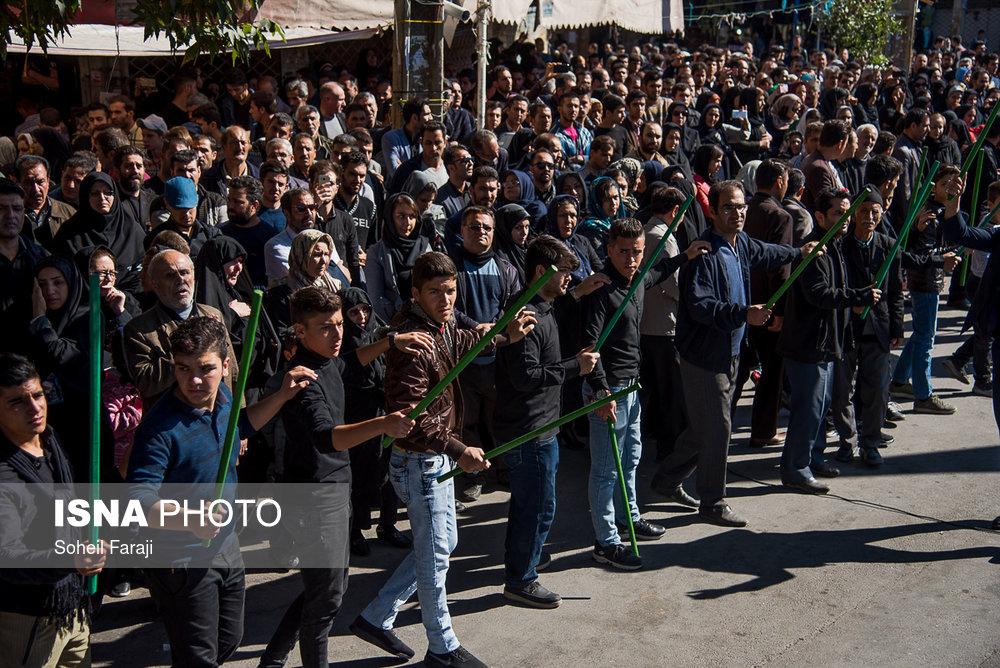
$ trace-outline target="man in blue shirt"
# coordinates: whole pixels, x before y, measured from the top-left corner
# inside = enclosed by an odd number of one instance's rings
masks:
[[[146,569],[149,591],[164,621],[171,647],[173,665],[216,666],[226,661],[237,648],[242,636],[245,580],[243,563],[232,522],[218,528],[223,516],[203,514],[199,520],[186,513],[168,514],[174,502],[161,500],[158,491],[162,484],[180,483],[190,487],[189,505],[210,497],[220,462],[233,396],[222,382],[229,370],[228,337],[223,323],[212,317],[194,317],[179,325],[169,338],[176,383],[146,414],[136,433],[126,481],[131,485],[129,494],[143,505],[159,559],[170,559],[173,567]],[[285,403],[317,376],[314,371],[298,366],[287,373],[280,390],[250,407],[240,416],[238,438],[246,438],[269,421]],[[228,480],[234,481],[239,448],[232,448]],[[228,485],[225,496],[231,504],[235,497],[235,485]],[[210,546],[203,546],[202,540],[211,540]]]
[[[731,433],[730,407],[739,363],[739,353],[747,324],[761,326],[768,323],[772,312],[763,304],[750,304],[750,271],[771,271],[808,253],[815,245],[813,241],[798,249],[791,246],[764,243],[751,238],[743,231],[747,208],[743,186],[737,181],[725,181],[712,186],[708,197],[713,226],[700,237],[713,245],[708,254],[694,259],[681,269],[679,282],[681,296],[677,327],[677,340],[689,426],[679,438],[672,453],[662,461],[652,482],[654,489],[683,506],[699,506],[699,514],[708,521],[725,526],[745,526],[747,522],[733,511],[725,501],[726,460]],[[682,489],[681,484],[697,467],[697,501]]]

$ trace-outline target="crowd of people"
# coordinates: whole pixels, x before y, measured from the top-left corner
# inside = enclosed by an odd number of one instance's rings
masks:
[[[369,555],[371,533],[407,555],[351,626],[352,633],[402,659],[415,654],[392,630],[399,607],[417,593],[428,641],[427,666],[485,666],[459,642],[449,616],[445,580],[458,533],[455,508],[479,500],[486,471],[510,491],[502,596],[519,605],[555,609],[562,599],[539,582],[556,508],[555,480],[561,451],[589,449],[588,497],[597,563],[637,570],[643,561],[624,543],[662,538],[666,529],[642,516],[636,481],[643,449],[655,451],[653,492],[721,527],[748,524],[726,501],[726,465],[737,401],[749,380],[754,386],[749,447],[781,447],[780,481],[791,491],[825,494],[842,465],[880,466],[895,423],[914,413],[948,417],[957,411],[934,392],[932,362],[939,304],[968,311],[966,342],[939,367],[1000,408],[996,379],[1000,219],[1000,124],[982,127],[1000,96],[997,53],[952,37],[915,54],[910,69],[868,66],[841,49],[806,50],[799,37],[763,52],[651,40],[632,47],[596,43],[577,55],[564,43],[496,45],[486,81],[447,65],[449,101],[437,116],[425,99],[395,100],[376,52],[364,50],[353,69],[318,63],[286,81],[236,68],[212,83],[196,68],[181,69],[168,86],[89,105],[76,119],[64,109],[19,101],[23,123],[0,141],[0,293],[0,482],[88,482],[88,353],[96,345],[103,351],[101,479],[155,489],[161,483],[214,481],[233,401],[245,402],[231,464],[241,480],[316,484],[308,503],[285,509],[297,549],[317,548],[329,556],[327,567],[301,569],[303,589],[275,630],[259,665],[281,667],[297,641],[305,666],[326,666],[329,633],[347,586],[349,560]],[[178,557],[175,567],[146,569],[143,578],[167,628],[174,666],[216,666],[230,658],[243,637],[244,568],[233,530],[158,523],[161,499],[147,491],[136,497]],[[88,665],[91,601],[82,577],[101,571],[101,594],[125,596],[138,576],[91,555],[74,571],[28,568],[0,573],[0,639],[28,665]],[[414,420],[407,415],[551,265],[558,271],[471,364]],[[485,451],[638,382],[643,387],[489,461]],[[6,554],[45,564],[45,549],[18,539],[20,502],[0,497],[0,541]],[[89,277],[98,275],[103,329],[97,342],[88,328]],[[792,271],[831,234],[782,298],[769,302]],[[251,347],[244,396],[233,397],[242,354]],[[248,334],[255,289],[265,292],[255,337]],[[959,172],[982,133],[981,169]],[[933,163],[939,164],[926,202],[915,199]],[[913,222],[898,256],[890,253],[913,207]],[[473,115],[478,86],[487,97],[484,119]],[[409,535],[395,527],[399,507],[406,507]],[[434,480],[458,467],[457,483]],[[185,567],[192,554],[211,566]],[[399,127],[385,121],[394,103]]]

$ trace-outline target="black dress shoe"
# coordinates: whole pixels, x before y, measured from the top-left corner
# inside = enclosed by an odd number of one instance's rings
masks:
[[[840,469],[825,461],[819,465],[811,465],[810,468],[815,476],[827,478],[834,478],[840,475]]]
[[[991,527],[994,530],[1000,530],[1000,517],[998,517],[993,520]]]
[[[410,548],[412,545],[412,540],[393,526],[386,528],[379,524],[376,529],[377,537],[381,540],[387,542],[394,547],[401,548]]]
[[[360,638],[399,658],[409,660],[416,653],[391,630],[382,629],[372,624],[359,615],[349,627],[350,631]]]
[[[633,530],[637,540],[651,541],[660,539],[665,534],[666,530],[663,526],[657,525],[640,518],[639,520],[633,522]],[[627,526],[616,523],[619,535],[624,540],[630,540],[630,534]]]
[[[699,508],[699,515],[703,518],[711,523],[728,527],[744,527],[748,524],[747,520],[735,513],[727,503],[720,506],[715,506],[708,508]]]
[[[690,508],[698,508],[700,502],[691,496],[679,485],[672,487],[661,487],[654,484],[652,488],[654,491],[666,497],[675,504]]]
[[[880,443],[878,447],[883,448],[887,447],[895,441],[894,436],[883,431],[880,435]]]
[[[799,480],[791,480],[783,481],[783,486],[806,493],[813,494],[825,494],[829,492],[829,487],[812,477]]]

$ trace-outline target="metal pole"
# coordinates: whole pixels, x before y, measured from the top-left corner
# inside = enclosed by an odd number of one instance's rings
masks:
[[[477,83],[476,90],[477,95],[476,106],[477,111],[476,115],[477,129],[483,129],[484,125],[486,100],[486,87],[488,52],[488,38],[487,34],[491,11],[491,0],[480,0],[477,9],[478,63]]]

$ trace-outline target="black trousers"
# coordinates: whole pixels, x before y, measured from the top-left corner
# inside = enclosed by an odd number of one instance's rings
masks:
[[[890,354],[875,340],[866,338],[859,342],[856,349],[845,353],[842,358],[834,363],[833,397],[830,410],[834,425],[842,443],[871,449],[878,448],[881,441],[881,431],[889,398]]]
[[[672,454],[661,462],[652,482],[653,486],[663,488],[679,485],[697,469],[697,489],[702,509],[724,504],[727,460],[731,429],[730,405],[740,358],[734,357],[727,372],[721,373],[708,370],[681,359],[682,380],[689,424],[679,438]]]
[[[658,461],[672,453],[677,439],[687,426],[679,357],[673,336],[662,336],[642,335],[640,339],[641,362],[640,377],[642,387],[640,391],[642,439],[644,443],[655,443]]]
[[[239,646],[243,633],[245,580],[245,573],[237,539],[232,534],[216,561],[219,565],[212,568],[186,568],[181,566],[170,569],[146,569],[147,582],[151,596],[165,625],[171,648],[172,666],[179,668],[198,667],[214,667],[224,663]]]
[[[751,440],[767,440],[776,436],[784,374],[784,359],[776,350],[780,332],[771,332],[765,327],[752,326],[748,328],[748,342],[761,366],[761,376],[756,386],[752,407],[751,428]],[[751,356],[741,354],[741,363],[736,380],[731,407],[734,414],[743,388],[749,377],[754,360]]]
[[[335,618],[339,611],[348,581],[349,528],[350,514],[350,483],[328,483],[322,497],[316,498],[314,507],[287,507],[295,538],[300,557],[312,564],[318,555],[323,554],[328,567],[305,567],[300,570],[304,590],[290,605],[271,638],[259,664],[265,667],[281,667],[298,639],[304,668],[328,667],[328,637]]]

